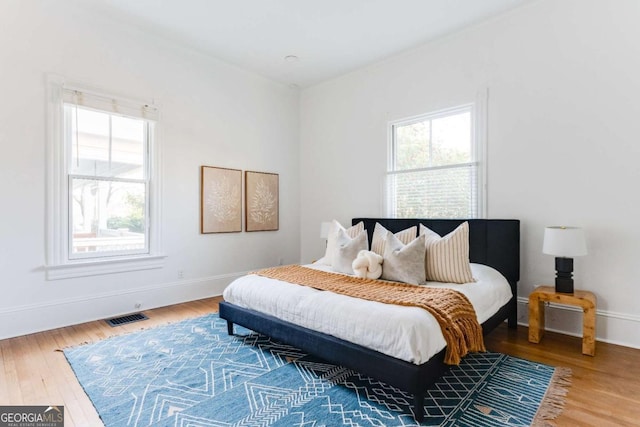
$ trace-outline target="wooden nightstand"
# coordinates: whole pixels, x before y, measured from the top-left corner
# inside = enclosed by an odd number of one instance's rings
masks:
[[[556,292],[554,286],[539,286],[529,295],[529,342],[535,343],[539,343],[544,333],[545,326],[544,303],[549,302],[577,306],[583,308],[583,328],[582,353],[586,355],[595,356],[596,316],[596,297],[592,292],[576,290],[573,294],[561,293]]]

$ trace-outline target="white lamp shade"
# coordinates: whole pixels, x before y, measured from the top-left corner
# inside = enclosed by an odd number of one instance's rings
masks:
[[[587,254],[586,242],[583,229],[578,227],[555,226],[545,227],[543,247],[543,253],[560,257],[570,257],[583,256]]]
[[[321,224],[320,231],[320,235],[321,239],[327,239],[329,234],[330,228],[332,223],[330,222],[322,222]]]

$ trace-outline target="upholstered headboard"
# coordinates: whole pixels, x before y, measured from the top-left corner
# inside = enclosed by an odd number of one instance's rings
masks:
[[[403,219],[381,218],[352,218],[352,226],[363,220],[369,239],[370,246],[376,221],[390,231],[396,232],[421,223],[442,236],[452,231],[460,224],[465,221],[469,222],[470,262],[491,266],[503,274],[512,285],[514,297],[516,293],[516,284],[520,277],[520,220],[484,219]]]

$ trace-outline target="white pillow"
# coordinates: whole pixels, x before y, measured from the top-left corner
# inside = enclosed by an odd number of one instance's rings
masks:
[[[420,224],[420,234],[425,236],[426,253],[425,260],[426,280],[431,281],[460,284],[474,282],[475,280],[472,275],[469,258],[469,223],[465,221],[453,231],[442,237],[422,224]]]
[[[353,262],[356,258],[359,252],[363,250],[367,251],[368,243],[367,231],[363,230],[353,239],[347,234],[346,230],[340,228],[336,242],[337,246],[333,254],[332,265],[332,269],[337,272],[354,275],[354,271],[352,267]]]
[[[425,283],[425,236],[421,236],[413,240],[409,244],[405,245],[392,233],[387,231],[386,241],[383,258],[383,269],[381,278],[383,279],[413,284],[417,285],[421,285]]]
[[[386,239],[386,235],[388,231],[385,227],[378,223],[375,224],[374,232],[372,238],[371,250],[379,255],[384,256],[384,251]],[[417,226],[413,226],[404,230],[394,233],[394,236],[398,238],[404,245],[408,244],[412,241],[417,238]]]
[[[325,256],[315,262],[319,264],[331,266],[332,264],[333,257],[337,247],[336,242],[339,230],[344,230],[350,238],[355,238],[360,232],[364,230],[364,222],[360,222],[352,227],[345,229],[338,221],[334,219],[329,228]]]

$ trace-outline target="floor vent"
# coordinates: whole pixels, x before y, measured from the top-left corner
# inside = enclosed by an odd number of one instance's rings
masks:
[[[113,327],[134,322],[148,319],[148,317],[141,313],[135,313],[119,317],[108,319],[106,321],[109,325]]]

